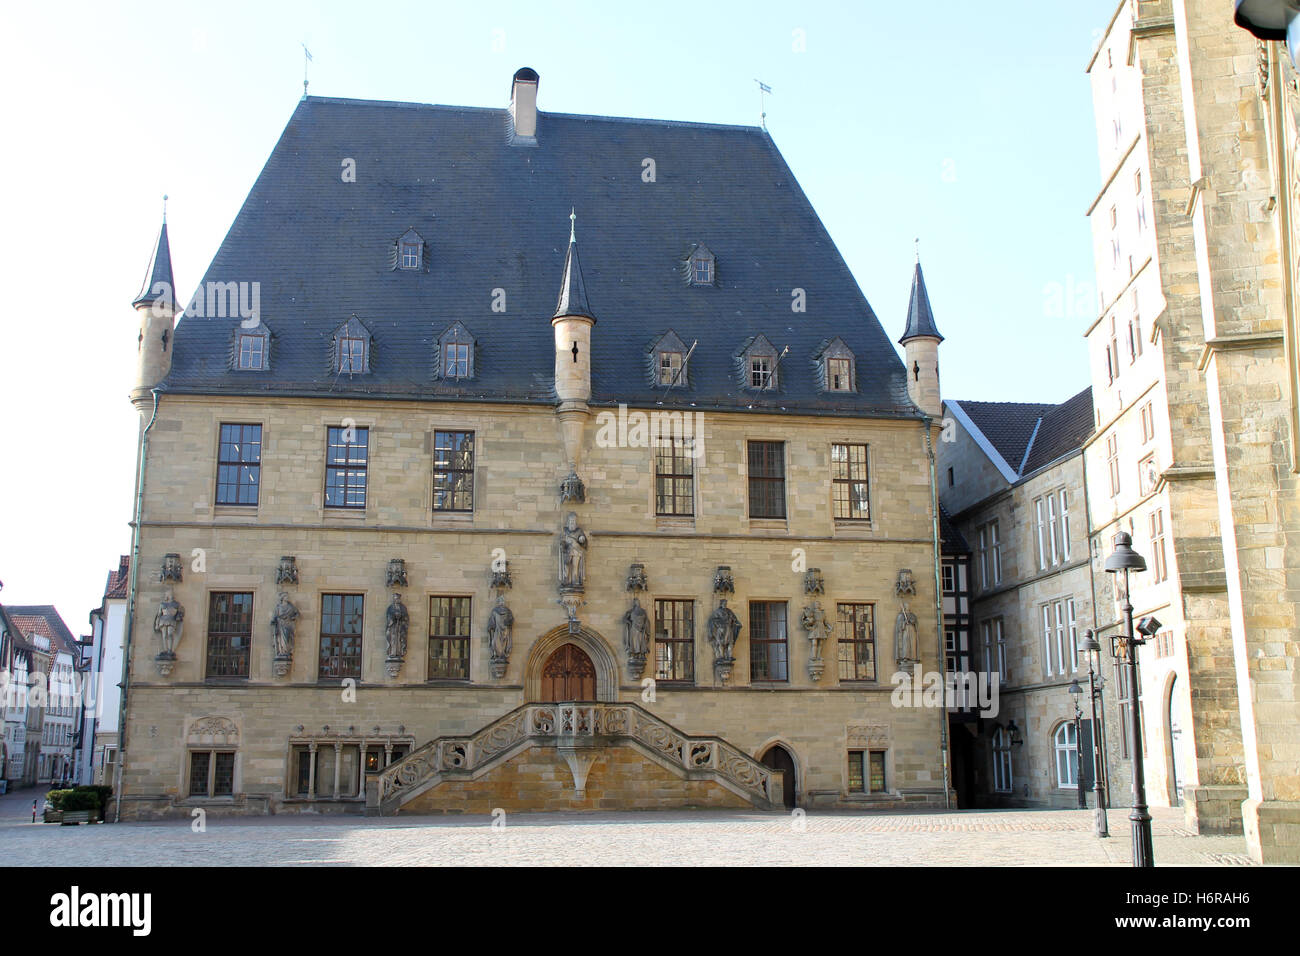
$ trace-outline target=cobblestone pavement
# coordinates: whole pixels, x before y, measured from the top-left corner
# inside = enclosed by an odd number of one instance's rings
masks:
[[[30,822],[33,790],[0,797],[0,863],[19,866],[332,865],[1020,865],[1129,865],[1130,845],[1127,809],[1111,810],[1111,838],[1102,841],[1092,834],[1092,811],[1064,810],[996,811],[896,814],[810,811],[801,822],[785,813],[696,811],[649,813],[513,814],[497,829],[489,817],[422,817],[372,818],[306,815],[245,819],[208,817],[206,832],[194,833],[188,821],[66,827]],[[1155,857],[1159,865],[1251,865],[1242,837],[1198,837],[1183,827],[1181,810],[1154,809]]]

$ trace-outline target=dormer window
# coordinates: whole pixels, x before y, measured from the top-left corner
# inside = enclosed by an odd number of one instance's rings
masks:
[[[367,328],[354,316],[333,333],[332,364],[335,373],[352,375],[368,373],[370,369],[370,356],[372,337]]]
[[[760,334],[749,341],[738,355],[742,387],[754,390],[775,390],[778,386],[778,353],[765,336]]]
[[[688,388],[688,357],[691,351],[674,332],[670,330],[650,345],[647,356],[648,366],[648,380],[652,385],[662,388]]]
[[[395,240],[390,255],[390,264],[392,269],[399,269],[405,271],[422,271],[425,267],[425,243],[421,235],[412,228]]]
[[[706,286],[715,285],[716,273],[716,260],[713,254],[701,243],[693,247],[686,260],[685,278],[688,284],[694,286]]]
[[[826,392],[856,392],[855,367],[855,358],[853,353],[839,337],[835,337],[818,349],[813,355],[819,389]]]
[[[474,338],[462,323],[456,321],[438,337],[437,375],[444,379],[465,379],[474,377]]]

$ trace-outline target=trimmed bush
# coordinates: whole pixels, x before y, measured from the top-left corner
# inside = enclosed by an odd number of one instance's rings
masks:
[[[78,811],[101,810],[100,795],[92,790],[76,789],[64,792],[61,809],[66,813],[72,811]]]
[[[52,810],[61,811],[65,809],[65,800],[75,792],[71,789],[61,789],[48,791],[44,799],[46,803]]]

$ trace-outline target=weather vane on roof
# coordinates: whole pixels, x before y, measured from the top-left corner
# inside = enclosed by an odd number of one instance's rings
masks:
[[[570,218],[571,222],[571,231],[570,242],[572,243],[576,242],[576,211],[572,206]]]
[[[770,86],[755,78],[754,81],[758,86],[760,91],[761,125],[764,130],[766,129],[765,95],[773,93]]]
[[[312,55],[304,43],[301,43],[304,53],[304,64],[303,99],[306,99],[308,94],[308,65],[313,59]]]
[[[914,239],[915,247],[916,261],[919,265],[919,237]]]

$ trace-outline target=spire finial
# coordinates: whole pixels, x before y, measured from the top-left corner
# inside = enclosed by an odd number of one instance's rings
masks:
[[[919,266],[919,237],[914,239],[915,247],[916,262]]]
[[[571,207],[571,212],[570,216],[571,224],[571,229],[570,242],[572,243],[576,242],[576,213],[573,207]]]
[[[164,194],[163,198],[162,215],[162,221],[164,225],[166,222],[166,207],[168,198],[168,194]]]
[[[301,44],[304,52],[304,69],[303,92],[304,101],[308,95],[308,86],[309,82],[308,73],[308,65],[313,59],[312,55],[304,43]]]

